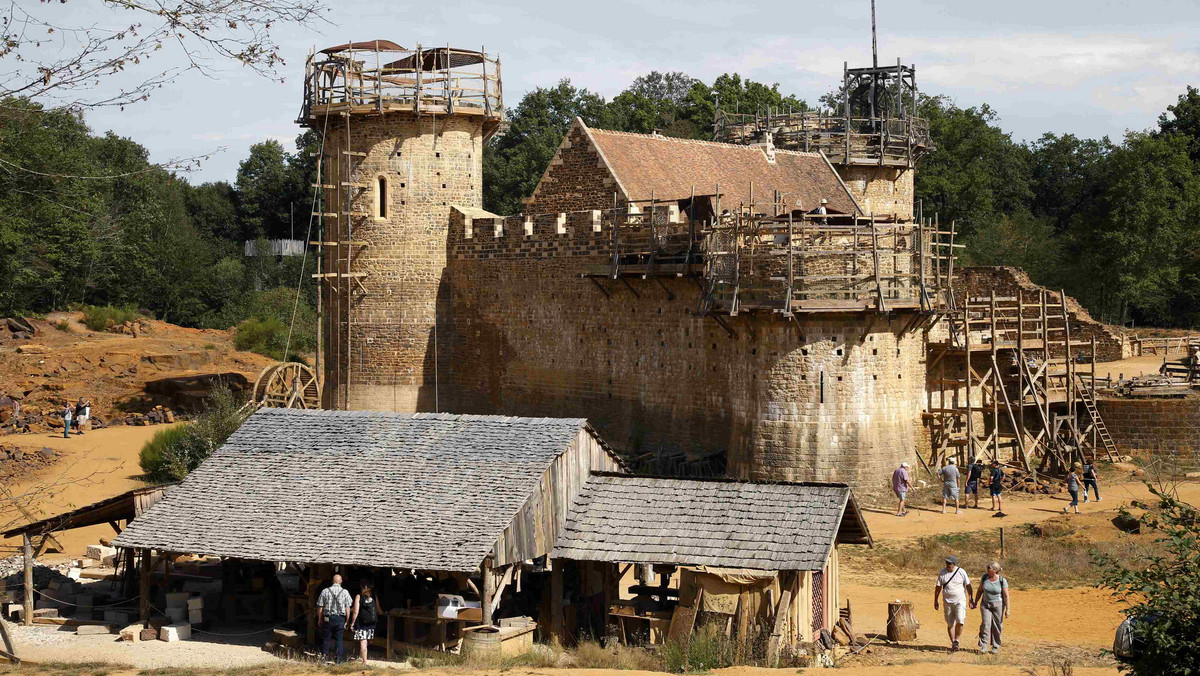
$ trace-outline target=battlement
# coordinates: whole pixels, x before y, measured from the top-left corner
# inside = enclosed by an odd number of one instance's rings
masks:
[[[736,314],[755,311],[776,312],[789,316],[798,312],[849,312],[905,310],[934,311],[948,304],[954,246],[948,241],[952,233],[925,223],[897,223],[851,215],[790,213],[770,215],[750,213],[691,213],[677,203],[618,203],[614,208],[503,217],[476,209],[452,207],[449,240],[449,260],[533,262],[548,259],[574,260],[561,275],[595,279],[648,278],[693,278],[702,292],[701,313]]]
[[[485,52],[442,47],[408,49],[386,39],[348,43],[328,48],[309,56],[305,67],[304,96],[298,124],[317,127],[317,121],[330,114],[377,115],[395,112],[422,114],[479,116],[485,120],[485,136],[489,136],[499,128],[504,118],[499,57],[490,57]]]

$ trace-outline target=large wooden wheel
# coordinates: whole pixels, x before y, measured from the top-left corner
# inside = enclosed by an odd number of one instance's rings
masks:
[[[315,409],[320,408],[320,388],[317,376],[313,370],[306,365],[295,362],[282,362],[271,365],[264,369],[255,383],[252,400],[256,405],[265,407]]]

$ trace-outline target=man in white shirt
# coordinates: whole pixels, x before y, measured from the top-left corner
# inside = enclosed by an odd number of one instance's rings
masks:
[[[939,596],[944,608],[944,615],[951,644],[951,651],[959,650],[959,640],[964,628],[968,603],[973,594],[970,578],[964,570],[958,566],[956,556],[950,555],[945,558],[946,567],[939,572],[935,589],[934,604],[935,610],[939,609]]]

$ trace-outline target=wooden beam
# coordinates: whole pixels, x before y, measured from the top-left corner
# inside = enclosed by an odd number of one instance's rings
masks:
[[[781,590],[780,599],[775,609],[774,625],[767,644],[767,667],[772,668],[777,668],[780,656],[782,637],[786,627],[792,599],[793,585],[796,575],[795,571],[786,571],[781,574],[780,584]]]
[[[23,588],[24,594],[23,613],[23,621],[26,626],[32,626],[34,605],[33,598],[33,553],[31,536],[26,531],[23,535]]]
[[[481,570],[483,581],[483,593],[481,597],[482,621],[485,626],[492,626],[493,622],[493,599],[496,595],[496,582],[492,567],[492,559],[488,555],[481,564]]]
[[[141,549],[140,554],[139,591],[139,617],[142,622],[148,621],[151,613],[150,593],[151,581],[153,567],[151,549]]]
[[[564,614],[562,605],[563,599],[563,589],[562,560],[553,560],[551,570],[551,583],[549,587],[551,612],[550,636],[558,639],[561,643],[565,637]]]

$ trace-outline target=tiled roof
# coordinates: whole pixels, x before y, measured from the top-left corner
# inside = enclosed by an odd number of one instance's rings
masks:
[[[117,546],[264,560],[342,564],[452,571],[475,571],[531,493],[554,458],[565,451],[587,422],[583,419],[519,418],[497,416],[263,409],[254,414],[229,440],[158,504],[129,525],[114,542]]]
[[[783,203],[794,208],[798,197],[805,211],[817,208],[822,197],[829,201],[828,208],[835,212],[851,214],[858,211],[856,204],[834,170],[820,154],[775,150],[775,163],[769,162],[763,149],[750,146],[585,128],[628,198],[635,200],[650,199],[652,195],[662,199],[678,199],[689,196],[694,186],[696,194],[711,194],[720,186],[722,208],[734,209],[740,204],[749,204],[752,183],[756,204],[769,203],[775,190],[780,191]]]
[[[719,566],[775,570],[821,570],[835,541],[869,544],[870,538],[848,487],[838,484],[799,484],[677,479],[593,474],[575,499],[551,556],[579,560]]]

